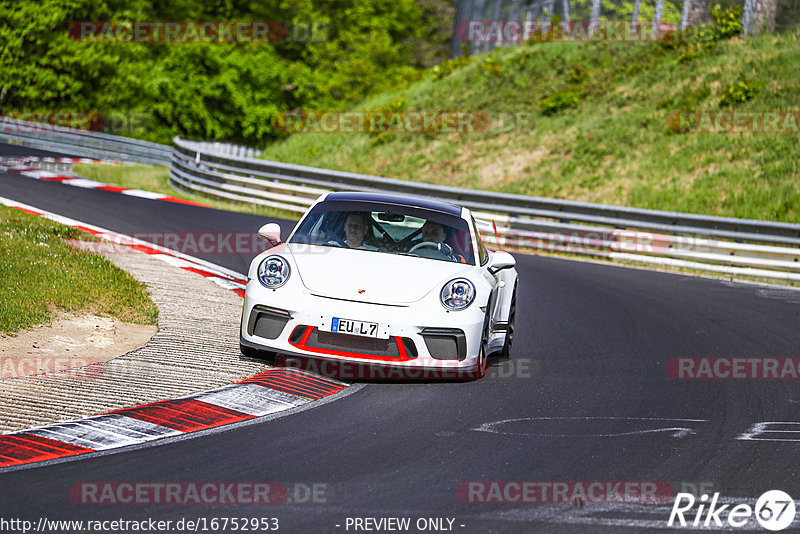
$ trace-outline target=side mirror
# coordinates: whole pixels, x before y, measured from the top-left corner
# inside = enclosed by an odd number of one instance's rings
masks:
[[[516,263],[514,257],[509,253],[502,251],[495,251],[489,264],[488,267],[489,272],[493,275],[502,270],[515,267]]]
[[[258,231],[258,235],[262,238],[269,242],[271,246],[275,246],[281,243],[281,231],[280,226],[276,223],[267,223],[261,227]]]

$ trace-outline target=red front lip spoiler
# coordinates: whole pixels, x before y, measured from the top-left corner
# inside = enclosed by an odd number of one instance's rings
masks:
[[[289,343],[294,347],[303,351],[326,355],[330,355],[351,358],[376,360],[390,362],[404,362],[412,360],[416,358],[415,356],[409,356],[401,338],[397,336],[392,336],[398,348],[399,357],[346,351],[309,346],[306,344],[315,327],[304,325],[300,325],[294,328],[306,328],[300,340],[295,343],[291,339],[294,335],[290,335]]]

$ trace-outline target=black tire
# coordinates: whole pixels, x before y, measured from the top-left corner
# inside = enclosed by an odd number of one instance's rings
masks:
[[[484,377],[487,373],[489,366],[488,361],[488,357],[485,349],[483,341],[479,350],[479,355],[477,364],[472,373],[472,378],[476,380]]]
[[[261,352],[253,348],[240,343],[240,351],[242,355],[249,358],[260,359],[262,356]]]
[[[265,361],[270,364],[274,363],[276,358],[276,354],[271,352],[266,351],[262,351],[245,345],[240,342],[240,351],[242,355],[248,358],[260,360]]]
[[[509,310],[508,323],[503,347],[500,353],[500,357],[506,359],[510,359],[514,333],[515,323],[516,304],[517,292],[517,283],[515,280],[515,283],[512,294],[512,298]]]
[[[487,374],[489,367],[489,360],[487,351],[488,343],[489,325],[490,317],[489,313],[491,309],[489,305],[484,323],[479,351],[478,361],[471,374],[473,379],[478,379],[482,378]]]

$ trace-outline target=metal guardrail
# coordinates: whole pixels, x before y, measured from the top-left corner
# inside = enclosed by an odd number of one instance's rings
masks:
[[[170,165],[170,182],[176,187],[222,198],[257,204],[301,214],[324,192],[332,190],[387,191],[442,200],[470,207],[486,232],[486,242],[503,247],[522,250],[563,252],[661,264],[669,264],[732,273],[800,280],[800,225],[660,211],[456,188],[255,159],[258,151],[234,145],[174,139],[174,147],[106,134],[33,123],[0,117],[0,141],[85,157]]]
[[[0,141],[39,149],[56,151],[75,156],[100,159],[112,159],[162,165],[168,165],[170,160],[171,146],[92,131],[74,129],[39,123],[28,122],[22,120],[0,117]]]
[[[204,150],[203,146],[175,137],[169,180],[177,187],[223,198],[253,203],[298,213],[304,212],[321,193],[332,190],[390,191],[453,202],[470,208],[479,220],[489,223],[487,241],[506,248],[552,251],[615,257],[620,259],[662,263],[667,258],[702,268],[704,262],[729,266],[726,272],[800,280],[800,239],[800,225],[642,209],[455,188],[248,158],[221,155]]]
[[[62,127],[0,116],[0,141],[45,150],[57,151],[79,157],[137,162],[149,164],[170,165],[172,150],[171,146],[93,131]],[[261,152],[252,148],[232,144],[215,142],[188,142],[201,151],[216,153],[227,156],[246,157],[258,157]]]

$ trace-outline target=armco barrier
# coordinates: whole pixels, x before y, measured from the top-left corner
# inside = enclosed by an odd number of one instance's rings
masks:
[[[301,213],[322,193],[329,190],[389,191],[449,201],[469,207],[487,232],[487,242],[502,247],[520,250],[564,252],[608,257],[633,261],[702,268],[715,263],[714,271],[796,280],[800,277],[800,225],[613,206],[448,187],[214,153],[200,144],[175,137],[170,177],[174,186],[210,195]]]
[[[33,148],[56,151],[78,157],[127,161],[161,165],[169,165],[172,151],[171,146],[88,130],[77,129],[31,122],[15,118],[0,116],[0,141]],[[193,144],[206,152],[235,156],[257,157],[261,152],[251,148],[232,144],[215,142],[202,142]]]
[[[642,209],[456,188],[268,161],[255,158],[259,153],[253,149],[220,143],[187,141],[176,136],[173,147],[103,133],[65,128],[0,117],[0,141],[84,157],[170,165],[170,181],[174,186],[212,196],[257,204],[300,214],[321,194],[330,190],[350,190],[396,192],[453,202],[471,208],[486,232],[487,242],[510,249],[565,252],[643,262],[691,267],[729,273],[800,280],[800,225]]]
[[[0,116],[0,141],[38,149],[55,151],[74,156],[90,158],[107,159],[165,165],[169,163],[171,150],[170,146],[102,133],[31,122]]]

